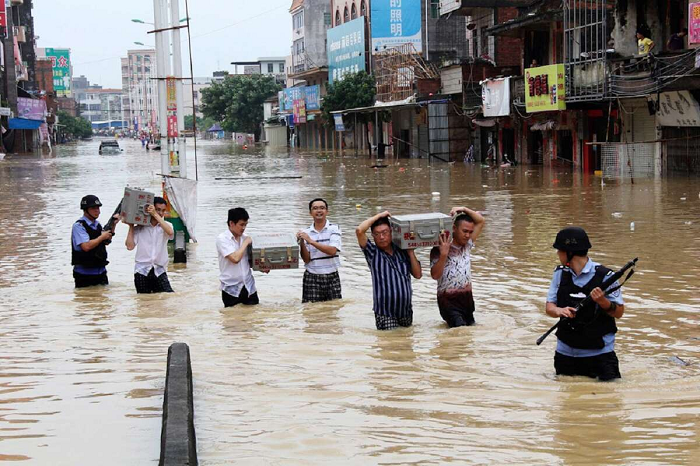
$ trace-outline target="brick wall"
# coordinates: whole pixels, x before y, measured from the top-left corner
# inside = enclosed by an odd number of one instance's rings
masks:
[[[522,60],[523,44],[521,38],[498,36],[496,39],[496,62],[499,67],[513,67],[513,74],[520,74],[522,65]],[[518,16],[518,12],[516,8],[497,8],[497,14],[496,23],[499,24],[503,23]]]

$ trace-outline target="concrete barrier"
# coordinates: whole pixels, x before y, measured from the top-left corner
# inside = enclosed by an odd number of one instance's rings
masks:
[[[161,442],[160,466],[194,466],[198,464],[196,448],[196,439],[194,425],[193,385],[190,355],[188,345],[184,343],[173,343],[168,349],[167,369],[163,407]]]

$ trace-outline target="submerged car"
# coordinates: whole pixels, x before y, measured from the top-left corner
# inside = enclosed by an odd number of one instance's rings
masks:
[[[109,141],[101,141],[99,148],[99,154],[117,154],[123,152],[116,140],[111,140]]]

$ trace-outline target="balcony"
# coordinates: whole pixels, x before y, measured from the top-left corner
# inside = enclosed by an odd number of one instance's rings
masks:
[[[487,8],[510,7],[521,7],[532,4],[533,0],[440,0],[439,6],[440,14],[442,16],[450,14],[455,15],[462,15],[469,16],[475,8]]]

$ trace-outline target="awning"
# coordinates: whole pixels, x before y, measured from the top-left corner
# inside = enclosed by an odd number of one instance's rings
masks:
[[[9,120],[9,129],[26,130],[35,130],[39,129],[41,125],[46,122],[39,120],[32,120],[20,118],[13,118]]]
[[[491,127],[495,126],[496,122],[496,119],[474,119],[473,121],[477,126],[486,127]]]
[[[554,120],[548,120],[546,121],[533,124],[530,128],[531,131],[544,131],[556,129],[558,125]]]
[[[417,107],[422,104],[426,104],[430,102],[424,102],[418,103],[415,101],[415,97],[410,97],[406,99],[399,101],[386,102],[376,101],[373,106],[355,108],[329,112],[332,114],[341,114],[364,113],[370,113],[378,111],[386,111],[399,108],[412,107]]]

